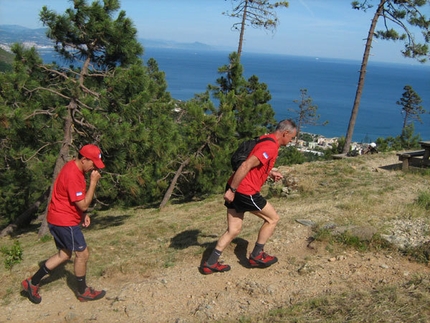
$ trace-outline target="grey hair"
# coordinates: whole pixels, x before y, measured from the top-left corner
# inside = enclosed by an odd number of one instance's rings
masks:
[[[291,132],[298,129],[295,123],[295,122],[290,119],[286,119],[279,122],[276,128],[276,131],[282,131],[280,132],[286,131]]]

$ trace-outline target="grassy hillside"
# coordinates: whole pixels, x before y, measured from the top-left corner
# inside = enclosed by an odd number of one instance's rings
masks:
[[[12,69],[12,65],[14,57],[14,55],[13,54],[6,51],[1,48],[0,49],[0,72],[10,71]]]
[[[404,235],[410,241],[429,241],[430,169],[402,173],[396,154],[380,154],[279,168],[288,180],[297,184],[297,190],[287,197],[272,197],[270,201],[281,215],[281,221],[266,247],[266,252],[277,255],[280,262],[267,269],[248,269],[245,260],[253,246],[261,221],[252,215],[246,213],[242,233],[224,252],[221,259],[233,266],[230,272],[207,276],[201,275],[198,268],[225,229],[225,210],[221,195],[181,205],[171,204],[162,211],[148,208],[118,209],[92,213],[92,226],[84,231],[91,251],[87,280],[94,287],[108,289],[106,298],[91,304],[79,303],[74,296],[73,264],[69,263],[44,280],[41,289],[42,303],[36,306],[19,293],[21,280],[32,274],[41,262],[56,251],[51,238],[37,240],[38,223],[12,237],[2,238],[1,245],[8,249],[18,240],[23,251],[23,260],[11,270],[0,268],[0,298],[2,306],[0,321],[21,322],[28,320],[57,322],[70,321],[88,322],[96,320],[102,322],[358,322],[430,322],[430,269],[427,264],[429,249],[422,245],[401,249],[380,237],[385,234]],[[263,194],[269,194],[269,186],[265,186]],[[307,220],[312,226],[303,225]]]

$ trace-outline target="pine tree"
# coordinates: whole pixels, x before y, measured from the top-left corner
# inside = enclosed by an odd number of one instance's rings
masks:
[[[423,63],[425,62],[429,54],[428,44],[430,40],[430,21],[423,13],[423,7],[430,5],[427,0],[379,0],[379,3],[372,19],[367,38],[361,66],[357,88],[353,106],[343,149],[344,155],[349,151],[360,104],[362,93],[364,88],[365,76],[373,40],[374,37],[387,40],[400,41],[404,41],[404,50],[402,50],[403,57],[413,58]],[[363,1],[353,1],[352,4],[353,9],[365,11],[373,7],[370,0]],[[422,43],[418,42],[415,36],[410,30],[416,27],[422,30]],[[377,31],[376,28],[379,19],[383,20],[385,29]],[[390,23],[399,29],[389,28]]]
[[[287,109],[294,113],[297,117],[294,118],[296,122],[297,127],[296,144],[297,144],[301,133],[302,127],[306,125],[318,125],[319,123],[320,115],[316,113],[319,107],[313,104],[313,100],[308,94],[307,89],[300,89],[301,95],[300,100],[296,100],[292,101],[298,105],[298,109]],[[321,124],[325,126],[328,122],[326,121]]]
[[[266,83],[260,83],[257,76],[253,75],[247,80],[243,77],[243,67],[240,62],[238,54],[234,52],[229,55],[229,64],[219,68],[218,72],[224,75],[217,79],[217,84],[208,87],[214,97],[219,100],[220,110],[227,109],[231,109],[235,117],[237,137],[239,140],[246,139],[260,135],[272,130],[276,123],[273,109],[269,103],[271,96]]]
[[[8,204],[16,212],[26,206],[31,206],[53,181],[64,163],[71,159],[83,144],[94,143],[101,147],[107,167],[97,191],[98,204],[120,203],[131,205],[150,202],[162,196],[164,187],[158,185],[157,179],[172,171],[168,166],[171,158],[176,154],[178,137],[177,126],[174,122],[174,102],[167,91],[167,84],[155,61],[149,59],[148,66],[144,66],[141,57],[143,49],[136,39],[137,30],[121,10],[116,19],[112,18],[119,7],[119,0],[94,1],[90,6],[83,0],[74,2],[74,7],[67,10],[65,14],[60,15],[43,7],[39,17],[48,28],[48,35],[55,43],[55,50],[61,55],[60,64],[43,64],[35,50],[26,50],[18,45],[13,48],[16,55],[14,72],[4,76],[6,82],[0,86],[9,87],[11,91],[2,91],[1,118],[11,125],[7,130],[5,143],[10,142],[5,153],[5,168],[13,164],[14,172],[0,180],[7,180],[10,186],[19,173],[28,174],[24,178],[35,186],[26,185],[28,192],[18,201],[19,205]],[[46,220],[39,231],[39,235],[46,234]],[[14,140],[17,132],[26,140]]]
[[[422,123],[420,115],[426,113],[426,111],[420,103],[423,101],[420,97],[413,89],[410,85],[405,85],[404,88],[405,92],[403,93],[401,98],[395,104],[402,106],[402,111],[401,111],[404,116],[403,122],[402,131],[404,131],[409,122],[415,120]]]
[[[245,29],[248,24],[254,28],[263,28],[267,30],[275,31],[279,23],[279,20],[276,13],[276,9],[284,7],[287,8],[290,4],[286,1],[273,2],[266,0],[232,0],[232,4],[238,2],[237,6],[234,6],[232,12],[223,12],[224,15],[235,18],[239,18],[240,22],[233,24],[232,28],[239,31],[240,33],[237,53],[240,59],[242,51]]]

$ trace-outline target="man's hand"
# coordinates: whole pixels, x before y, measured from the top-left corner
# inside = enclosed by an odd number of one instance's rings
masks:
[[[279,180],[283,179],[283,175],[279,172],[275,171],[272,171],[270,174],[270,176],[275,182]]]
[[[101,177],[101,175],[99,171],[97,170],[92,170],[90,178],[91,181],[95,181],[97,183],[98,181]]]
[[[91,220],[90,221],[90,216],[87,214],[85,214],[84,217],[82,224],[82,226],[86,228],[87,227],[89,227]]]
[[[234,200],[235,194],[236,193],[232,192],[229,188],[225,193],[224,196],[224,200],[230,203]]]

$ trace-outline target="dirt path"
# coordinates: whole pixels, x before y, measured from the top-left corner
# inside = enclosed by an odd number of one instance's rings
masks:
[[[233,266],[230,272],[204,276],[199,273],[197,258],[187,259],[150,277],[123,278],[126,281],[106,280],[92,281],[96,287],[106,287],[107,297],[95,302],[81,303],[76,299],[66,283],[60,284],[54,288],[43,288],[42,292],[43,302],[37,306],[20,295],[13,296],[10,304],[2,309],[0,316],[0,322],[183,322],[202,322],[216,320],[233,322],[243,315],[247,316],[290,304],[315,296],[343,291],[375,288],[381,285],[404,283],[416,273],[429,273],[429,268],[422,265],[410,262],[403,258],[380,254],[361,253],[353,251],[335,256],[327,254],[323,247],[316,245],[314,249],[307,247],[306,237],[310,234],[309,228],[298,224],[292,226],[287,239],[275,238],[270,249],[280,258],[278,263],[267,269],[249,269],[239,263],[245,255],[245,245],[238,244],[225,251],[224,257]]]

